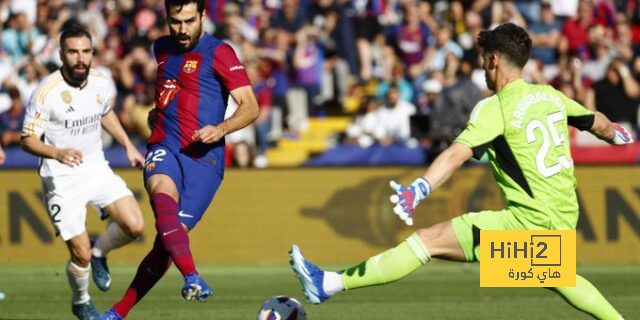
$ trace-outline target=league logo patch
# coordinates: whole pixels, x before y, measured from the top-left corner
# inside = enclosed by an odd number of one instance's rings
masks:
[[[156,166],[156,163],[155,162],[151,162],[145,167],[145,171],[148,172],[152,171]]]
[[[198,62],[197,60],[187,60],[184,65],[183,67],[183,71],[186,73],[190,73],[194,72],[197,68]]]

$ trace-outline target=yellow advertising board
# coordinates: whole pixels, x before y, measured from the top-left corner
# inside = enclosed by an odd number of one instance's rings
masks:
[[[417,227],[425,227],[466,212],[501,208],[504,204],[488,167],[470,167],[459,171],[417,209],[414,228],[407,227],[393,213],[389,200],[388,180],[393,179],[406,183],[423,173],[423,168],[335,168],[259,170],[228,170],[222,185],[204,217],[191,234],[191,243],[197,262],[234,264],[259,263],[287,263],[287,251],[294,242],[309,250],[310,258],[320,263],[338,263],[355,262],[396,244],[407,236]],[[577,262],[607,262],[640,261],[640,167],[578,167],[576,171],[582,208],[577,237]],[[66,246],[56,237],[42,204],[40,180],[35,170],[0,170],[0,263],[59,263],[67,260]],[[145,216],[145,236],[134,244],[115,251],[110,256],[112,262],[137,263],[150,247],[154,236],[153,217],[142,182],[141,172],[133,170],[119,170],[120,174],[137,196]],[[86,227],[92,236],[103,233],[107,224],[89,207]]]

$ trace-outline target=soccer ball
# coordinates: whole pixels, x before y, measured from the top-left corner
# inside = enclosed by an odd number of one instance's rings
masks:
[[[294,298],[282,295],[278,295],[269,299],[263,304],[258,313],[257,318],[259,320],[306,320],[306,313],[302,305]]]

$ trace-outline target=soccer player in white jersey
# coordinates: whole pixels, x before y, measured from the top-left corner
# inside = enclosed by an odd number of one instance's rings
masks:
[[[91,35],[81,25],[73,25],[62,32],[60,39],[62,68],[47,77],[40,83],[29,101],[22,134],[22,146],[24,150],[41,158],[39,173],[42,179],[46,208],[57,232],[67,244],[71,258],[66,267],[66,272],[72,292],[72,311],[78,319],[95,319],[98,315],[88,293],[89,273],[93,267],[93,278],[100,289],[106,291],[110,285],[110,276],[106,267],[105,255],[111,250],[126,244],[142,234],[144,226],[140,208],[124,181],[110,169],[102,151],[101,126],[117,141],[126,148],[126,154],[131,166],[141,168],[145,160],[128,138],[111,108],[116,92],[110,80],[91,68],[93,53]],[[87,202],[100,208],[114,221],[109,225],[105,234],[99,237],[92,249],[85,226]]]

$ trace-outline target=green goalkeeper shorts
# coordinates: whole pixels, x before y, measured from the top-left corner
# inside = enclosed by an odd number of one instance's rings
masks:
[[[479,252],[480,254],[480,230],[547,230],[547,228],[528,223],[517,218],[514,214],[513,209],[505,209],[498,211],[492,211],[488,210],[484,211],[467,213],[452,219],[452,223],[455,234],[464,252],[466,261],[480,261]]]

